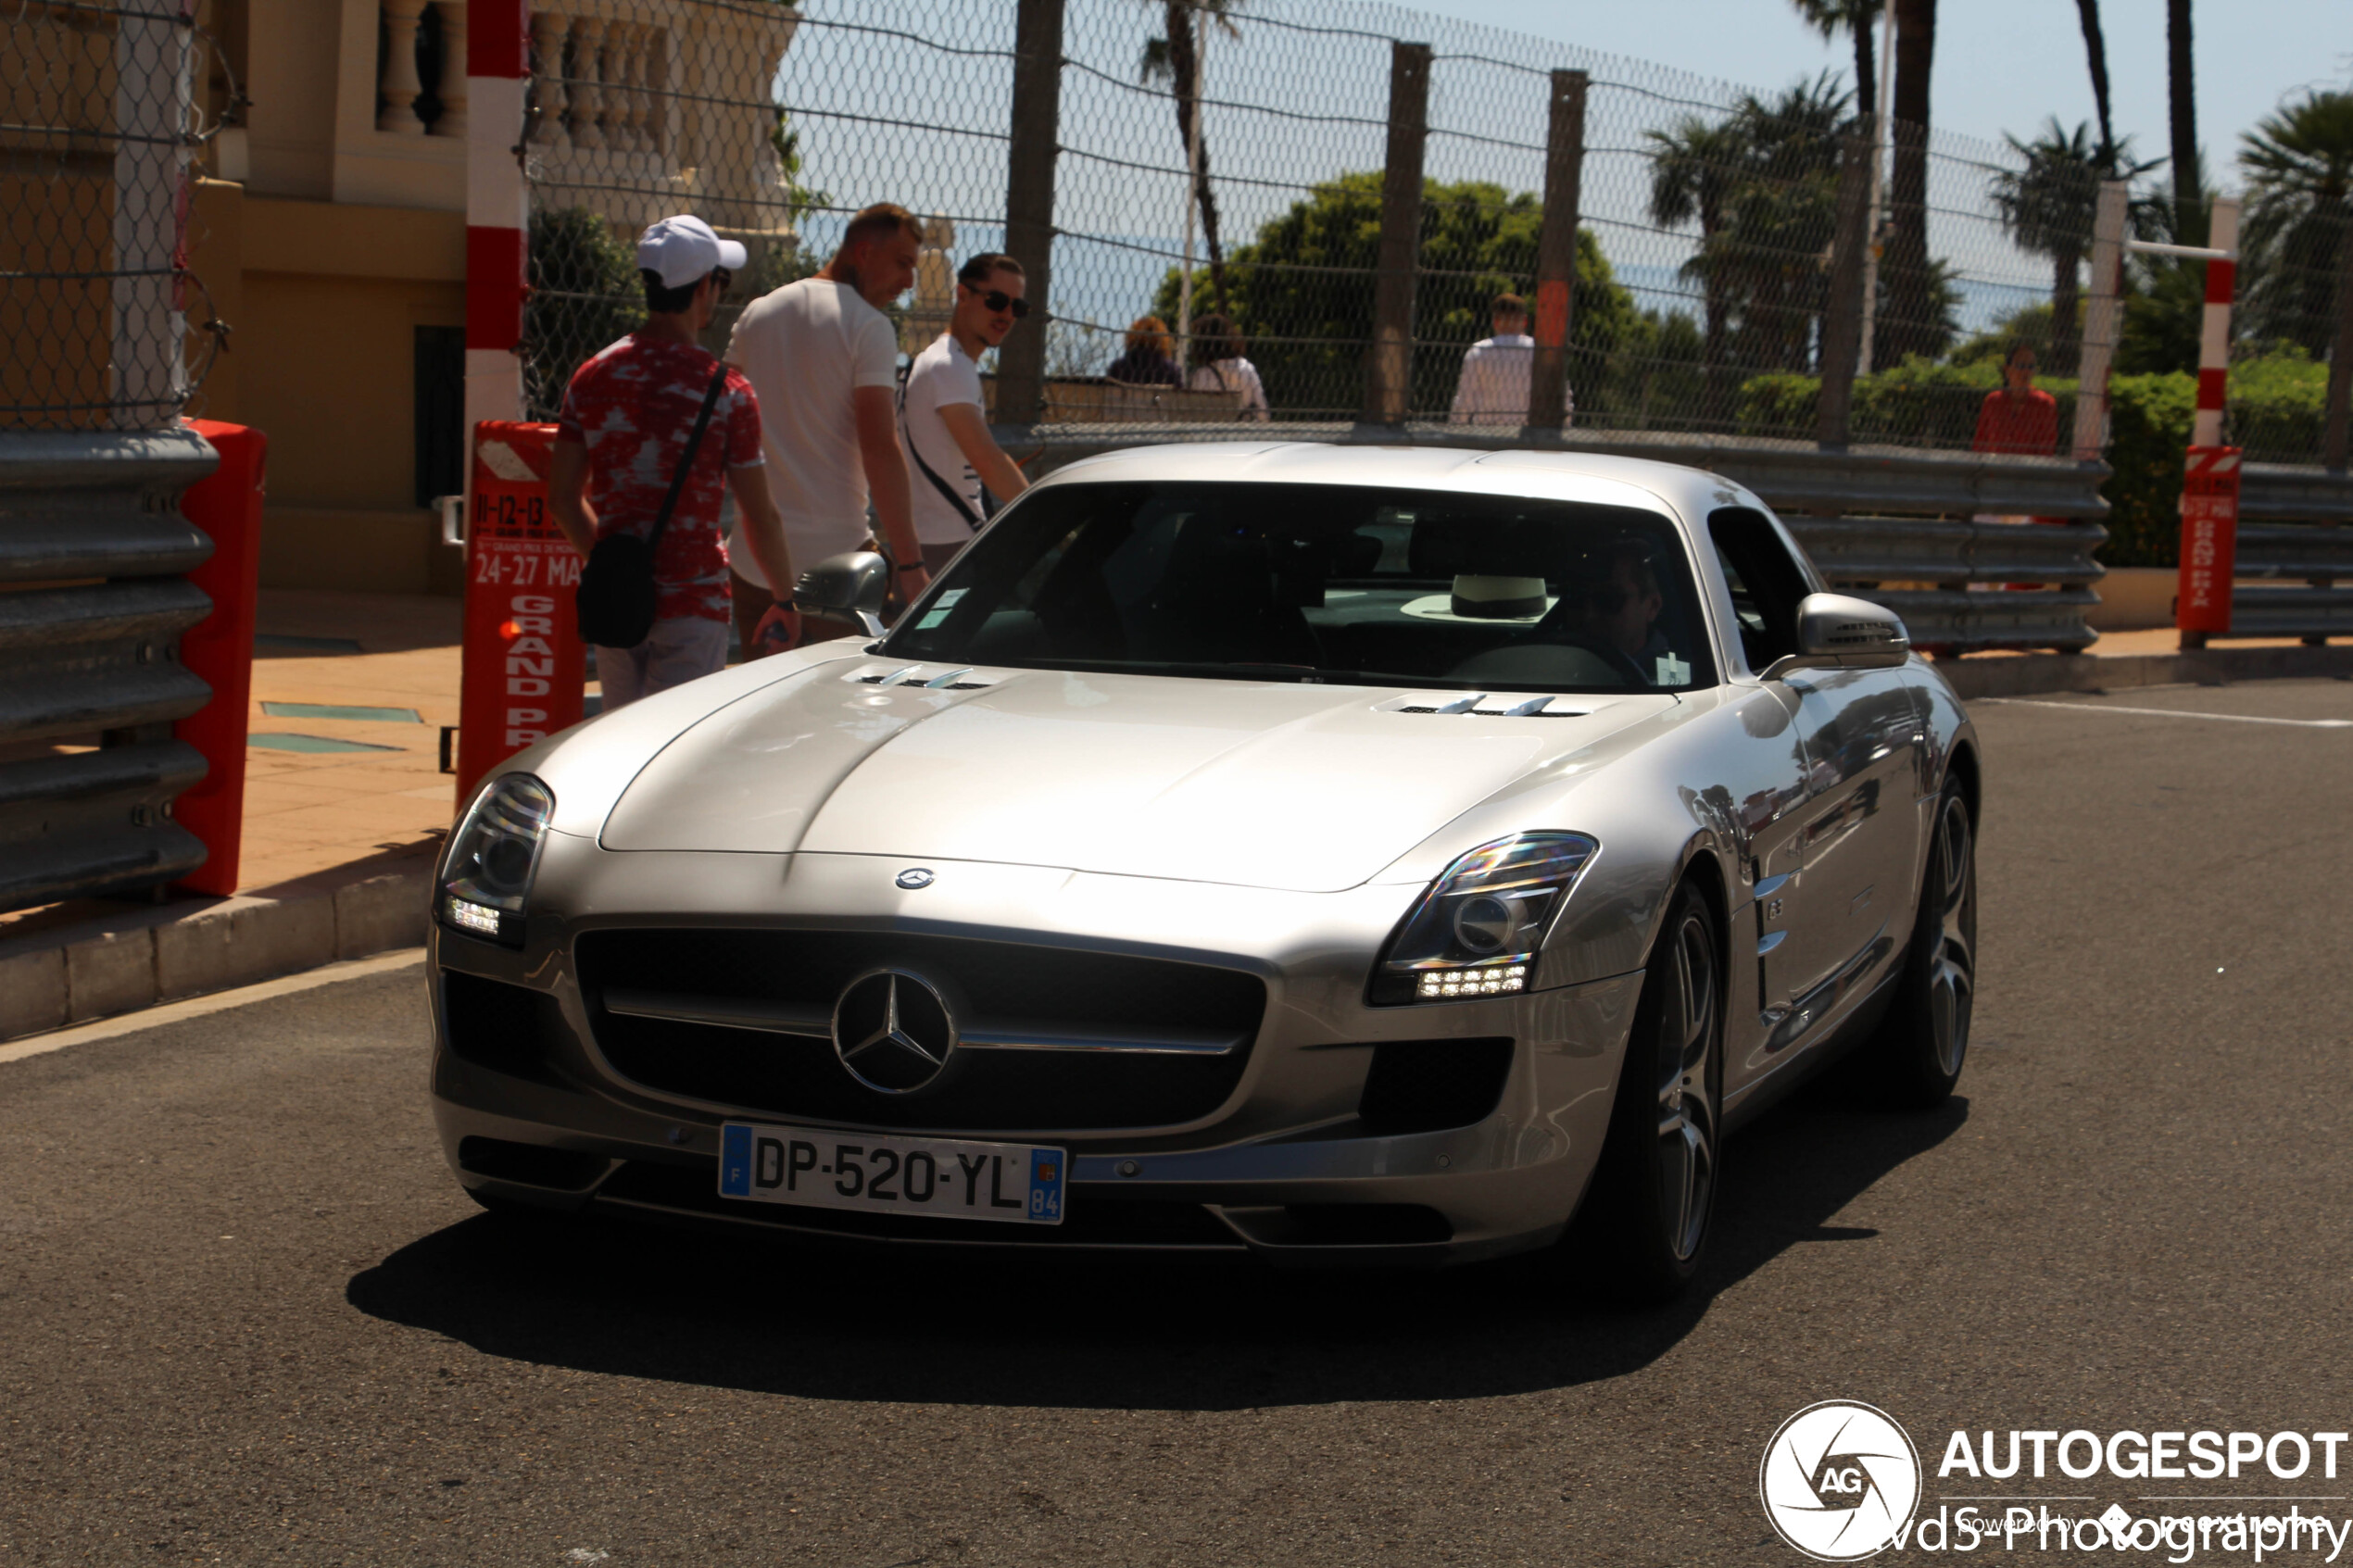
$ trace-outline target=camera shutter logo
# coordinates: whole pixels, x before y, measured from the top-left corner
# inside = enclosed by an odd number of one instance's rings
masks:
[[[1849,1401],[1826,1401],[1805,1408],[1783,1423],[1768,1445],[1759,1474],[1760,1499],[1776,1530],[1794,1549],[1818,1561],[1846,1563],[1872,1556],[1894,1543],[1911,1519],[1919,1499],[1923,1469],[1917,1449],[1900,1425],[1875,1407]]]

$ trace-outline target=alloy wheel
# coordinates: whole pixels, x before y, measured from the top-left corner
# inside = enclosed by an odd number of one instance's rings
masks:
[[[1966,803],[1957,795],[1948,795],[1940,809],[1928,910],[1937,922],[1936,947],[1931,960],[1929,981],[1930,1021],[1937,1067],[1948,1078],[1958,1074],[1968,1044],[1974,989],[1975,899],[1972,832]]]
[[[1660,1015],[1657,1044],[1658,1092],[1657,1130],[1661,1206],[1668,1251],[1680,1261],[1691,1260],[1703,1241],[1712,1204],[1718,1135],[1714,1064],[1718,1003],[1715,957],[1709,927],[1697,912],[1688,912],[1676,932],[1670,951],[1671,985]]]

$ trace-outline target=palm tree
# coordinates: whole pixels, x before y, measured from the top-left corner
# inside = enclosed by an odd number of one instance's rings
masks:
[[[2129,137],[2114,148],[2093,144],[2088,123],[2068,132],[2054,116],[2032,143],[2006,138],[2025,161],[2022,168],[1994,174],[1991,195],[2005,230],[2023,250],[2049,258],[2053,265],[2052,306],[2053,323],[2046,374],[2074,375],[2080,350],[2080,268],[2090,249],[2101,182],[2110,179],[2131,180],[2156,165],[2131,162]]]
[[[1198,139],[1196,122],[1201,107],[1200,54],[1195,17],[1198,13],[1232,39],[1240,35],[1227,13],[1242,0],[1144,0],[1162,8],[1164,33],[1144,43],[1139,78],[1147,84],[1169,82],[1178,123],[1181,155],[1189,158],[1198,142],[1200,157],[1194,172],[1194,199],[1201,216],[1210,265],[1213,310],[1226,310],[1226,283],[1218,214],[1211,183],[1209,148]]]
[[[1826,42],[1834,42],[1841,31],[1850,34],[1855,58],[1856,102],[1858,114],[1873,113],[1877,103],[1877,73],[1870,34],[1883,9],[1882,0],[1791,0],[1794,7]]]
[[[1696,220],[1700,232],[1699,252],[1684,269],[1703,288],[1702,420],[1711,424],[1722,420],[1727,410],[1722,369],[1730,310],[1730,270],[1722,264],[1717,240],[1724,225],[1727,204],[1738,186],[1743,145],[1740,131],[1731,123],[1711,124],[1696,116],[1686,116],[1671,131],[1645,131],[1652,164],[1649,211],[1653,222],[1669,230]]]
[[[2326,354],[2334,335],[2337,281],[2344,246],[2353,244],[2353,91],[2314,91],[2263,119],[2241,139],[2240,165],[2248,182],[2248,209],[2241,246],[2247,259],[2246,290],[2251,328],[2259,335],[2288,339],[2317,358]]]
[[[2084,38],[2100,134],[2099,150],[2104,158],[2111,157],[2116,144],[2113,133],[2108,74],[2097,0],[2078,0],[2079,17]]]
[[[1892,107],[1894,153],[1888,207],[1889,229],[1881,276],[1885,306],[1874,336],[1874,358],[1883,363],[1899,360],[1907,354],[1924,352],[1933,338],[1935,312],[1927,242],[1927,148],[1931,117],[1930,83],[1935,38],[1936,0],[1894,0],[1896,28]]]
[[[1828,273],[1822,261],[1834,239],[1841,134],[1849,123],[1852,99],[1827,70],[1811,82],[1802,81],[1768,100],[1745,93],[1737,99],[1730,125],[1741,140],[1743,177],[1719,244],[1730,268],[1741,316],[1738,358],[1746,363],[1799,372],[1811,368],[1815,327],[1827,303]]]
[[[2192,0],[2168,0],[2169,91],[2171,156],[2175,208],[2173,232],[2182,236],[2181,244],[2203,245],[2206,242],[2202,169],[2196,136],[2192,42]]]

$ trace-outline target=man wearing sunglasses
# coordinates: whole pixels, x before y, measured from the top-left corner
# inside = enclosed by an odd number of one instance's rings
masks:
[[[984,410],[978,359],[987,349],[1000,345],[1027,311],[1023,268],[1011,257],[992,253],[972,257],[959,270],[956,301],[948,330],[913,360],[900,393],[900,429],[914,475],[912,516],[927,572],[937,574],[986,521],[981,494],[984,485],[1000,505],[1026,489],[1026,477],[991,437]]]

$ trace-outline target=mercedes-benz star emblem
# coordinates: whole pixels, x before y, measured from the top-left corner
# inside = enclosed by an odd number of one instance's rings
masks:
[[[936,873],[929,869],[917,867],[905,870],[900,872],[895,879],[896,884],[900,889],[918,890],[926,887],[934,882]]]
[[[902,1094],[925,1087],[945,1069],[958,1041],[957,1023],[944,998],[928,980],[909,971],[885,968],[860,975],[841,991],[832,1018],[836,1053],[847,1071],[862,1084],[882,1093]]]

